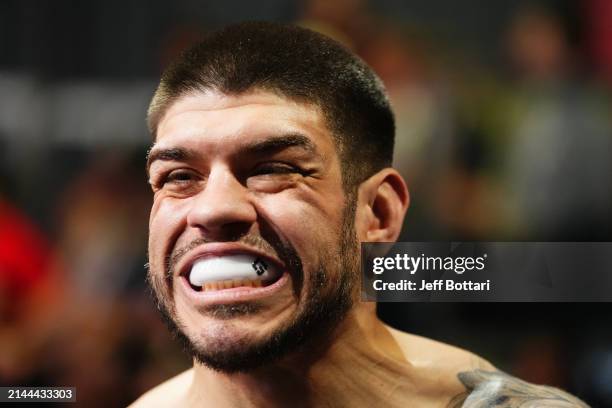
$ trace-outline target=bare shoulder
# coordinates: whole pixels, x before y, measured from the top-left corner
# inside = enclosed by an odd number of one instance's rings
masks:
[[[425,374],[431,376],[435,374],[438,393],[443,388],[445,394],[450,396],[451,401],[447,408],[485,408],[489,407],[508,408],[512,407],[531,408],[543,408],[547,407],[564,408],[588,408],[587,404],[575,397],[563,391],[553,387],[531,384],[497,370],[493,365],[483,358],[469,351],[433,340],[399,331],[392,328],[388,328],[400,347],[406,359]]]
[[[587,404],[575,397],[563,391],[553,387],[531,384],[499,371],[474,370],[459,373],[458,378],[465,387],[466,391],[454,398],[448,408],[481,408],[494,406],[499,408],[522,407],[528,408],[532,407],[579,408],[588,408]]]
[[[193,368],[186,371],[168,380],[145,393],[137,400],[128,407],[133,408],[143,408],[160,407],[177,406],[177,403],[185,398],[186,393],[192,382],[193,372]]]
[[[494,371],[495,367],[484,359],[469,351],[431,339],[407,333],[387,327],[402,352],[402,357],[410,366],[413,379],[419,383],[419,391],[422,396],[426,396],[431,401],[438,401],[439,406],[447,406],[450,401],[456,401],[458,396],[464,395],[466,389],[456,374],[463,372],[468,372],[476,370],[487,370]]]

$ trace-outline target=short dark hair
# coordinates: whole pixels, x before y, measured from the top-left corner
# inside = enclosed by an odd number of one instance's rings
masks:
[[[346,187],[353,187],[382,168],[390,166],[392,161],[394,138],[394,118],[382,83],[373,71],[363,61],[337,42],[321,34],[298,26],[266,22],[248,22],[229,26],[209,36],[183,53],[180,58],[166,69],[149,107],[147,120],[149,129],[155,138],[159,121],[169,106],[182,96],[193,91],[216,91],[229,95],[235,95],[257,89],[274,92],[290,99],[317,105],[322,111],[327,125],[334,136],[342,165],[343,182]]]

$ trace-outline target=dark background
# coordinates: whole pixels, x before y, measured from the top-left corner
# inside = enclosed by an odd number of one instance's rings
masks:
[[[402,236],[403,240],[512,241],[610,241],[612,222],[612,120],[612,3],[605,0],[536,2],[469,0],[464,1],[378,0],[247,1],[243,0],[152,2],[142,0],[72,1],[3,0],[0,4],[0,382],[4,385],[76,385],[81,406],[124,406],[145,390],[191,365],[160,323],[144,285],[148,210],[151,200],[144,171],[144,156],[150,142],[143,118],[162,69],[179,52],[205,34],[228,23],[246,20],[293,21],[321,31],[350,46],[378,72],[388,87],[398,125],[395,164],[408,181],[412,202]],[[595,407],[612,407],[612,305],[603,303],[541,304],[524,303],[468,304],[379,304],[380,317],[395,327],[473,350],[504,370],[530,381],[556,385],[580,396]]]

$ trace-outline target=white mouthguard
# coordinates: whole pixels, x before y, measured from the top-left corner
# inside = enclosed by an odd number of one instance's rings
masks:
[[[268,281],[277,277],[279,273],[276,268],[267,261],[261,258],[240,254],[242,255],[234,255],[204,258],[195,262],[192,268],[189,276],[189,280],[192,285],[200,287],[206,283],[239,279]]]

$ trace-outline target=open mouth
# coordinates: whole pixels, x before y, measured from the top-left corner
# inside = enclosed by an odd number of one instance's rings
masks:
[[[196,260],[188,273],[187,278],[192,289],[199,292],[216,291],[246,287],[254,288],[265,287],[273,284],[279,280],[282,275],[282,271],[278,267],[268,260],[255,256],[243,254],[234,254],[217,257],[208,257]]]

